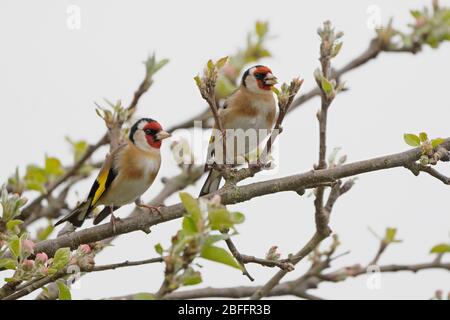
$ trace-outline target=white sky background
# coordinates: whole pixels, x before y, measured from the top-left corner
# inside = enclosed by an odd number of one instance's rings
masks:
[[[287,81],[298,74],[305,79],[304,92],[315,85],[312,73],[318,65],[319,38],[315,30],[326,19],[331,19],[336,28],[345,32],[343,49],[332,65],[339,67],[366,48],[374,32],[366,26],[369,5],[379,6],[383,23],[394,15],[394,26],[403,26],[412,21],[408,10],[428,5],[431,1],[166,1],[4,1],[0,2],[0,88],[1,114],[0,118],[1,152],[0,181],[5,181],[17,165],[22,169],[30,162],[42,163],[46,153],[69,163],[72,159],[64,135],[93,142],[105,131],[104,124],[95,114],[93,101],[121,99],[127,105],[143,76],[144,69],[141,63],[149,53],[156,51],[158,58],[170,58],[170,63],[156,75],[154,87],[140,100],[138,115],[154,117],[167,127],[198,113],[205,106],[192,79],[209,58],[218,58],[235,52],[236,48],[244,46],[246,34],[258,19],[270,21],[271,34],[277,36],[267,44],[274,56],[264,61],[282,81]],[[350,90],[337,97],[329,110],[328,148],[342,147],[351,162],[407,149],[402,137],[403,133],[426,131],[433,137],[448,137],[450,46],[446,43],[437,50],[426,49],[416,56],[405,54],[381,54],[377,59],[344,76]],[[336,203],[331,219],[331,227],[341,238],[341,252],[351,250],[350,254],[336,261],[334,267],[367,262],[375,255],[379,242],[367,230],[368,225],[382,235],[387,226],[398,227],[398,237],[405,241],[389,248],[379,263],[414,263],[431,261],[430,248],[438,242],[449,242],[450,216],[446,204],[450,190],[440,182],[426,175],[415,177],[404,168],[361,175],[354,188]],[[293,193],[279,193],[232,206],[246,215],[246,222],[238,227],[241,234],[234,239],[241,252],[262,257],[271,245],[278,245],[283,255],[296,252],[314,232],[312,198],[300,197]],[[390,299],[404,298],[427,299],[438,289],[449,290],[450,273],[442,271],[426,271],[415,275],[403,273],[382,274],[380,290],[368,290],[365,276],[337,284],[324,284],[310,292],[325,298]],[[309,171],[318,158],[318,125],[315,116],[320,101],[315,98],[287,117],[280,137],[278,170],[271,176],[263,175],[247,182]],[[162,265],[148,265],[90,274],[82,278],[80,288],[72,291],[73,298],[97,298],[158,290],[162,277]],[[181,223],[177,221],[153,227],[150,235],[138,232],[123,236],[96,258],[97,265],[152,257],[156,255],[153,246],[160,241],[165,247]],[[202,261],[204,286],[252,285],[239,271],[222,265]],[[178,171],[169,150],[169,142],[162,147],[163,162],[159,177],[175,175]],[[81,30],[68,30],[66,9],[71,3],[81,8]],[[248,264],[249,271],[256,279],[255,284],[265,283],[277,270]],[[305,259],[286,279],[298,277],[309,264]],[[145,194],[144,199],[151,199],[162,186],[159,181]],[[79,197],[86,195],[91,181],[78,185]],[[187,191],[197,194],[203,180]],[[450,173],[450,164],[439,166],[444,173]],[[102,149],[95,158],[102,159],[107,149]],[[178,203],[178,196],[172,196],[167,203]],[[79,198],[74,194],[70,199],[73,204]],[[119,216],[131,210],[129,205]]]

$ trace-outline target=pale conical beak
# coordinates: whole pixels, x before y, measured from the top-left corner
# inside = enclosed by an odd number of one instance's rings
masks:
[[[171,137],[171,134],[163,130],[161,131],[160,131],[156,134],[156,138],[159,140],[163,140],[167,138]]]
[[[265,76],[264,81],[264,83],[267,85],[274,85],[278,83],[278,80],[273,74],[269,73]]]

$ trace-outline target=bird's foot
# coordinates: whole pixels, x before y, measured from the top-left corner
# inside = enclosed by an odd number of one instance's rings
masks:
[[[120,219],[120,218],[113,216],[115,215],[111,213],[110,218],[110,223],[112,227],[114,235],[116,232],[116,222],[121,220]]]
[[[161,208],[165,206],[163,204],[152,206],[154,205],[138,204],[138,207],[148,209],[150,213],[154,213],[155,212],[162,218],[163,218],[162,211],[161,213]]]

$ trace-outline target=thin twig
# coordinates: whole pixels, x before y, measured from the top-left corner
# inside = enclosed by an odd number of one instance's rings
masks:
[[[332,233],[328,226],[331,209],[334,202],[339,197],[340,183],[332,188],[329,203],[325,209],[323,202],[325,187],[321,186],[317,187],[315,191],[315,215],[316,231],[312,237],[308,242],[291,260],[294,266],[317,247],[323,239],[327,238]],[[335,96],[327,93],[323,87],[320,79],[316,77],[317,84],[321,92],[321,107],[317,116],[319,123],[319,160],[318,165],[314,168],[317,170],[322,170],[327,168],[326,155],[326,143],[327,113],[330,105]],[[328,20],[319,33],[322,39],[320,47],[321,78],[329,82],[331,71],[331,64],[332,52],[335,41],[335,34]],[[269,293],[275,285],[277,285],[283,277],[287,274],[287,270],[280,270],[260,289],[251,296],[251,300],[260,299]]]
[[[62,269],[64,270],[59,271],[53,275],[48,276],[44,276],[33,279],[27,282],[21,284],[15,287],[14,291],[10,292],[7,296],[3,297],[2,296],[2,300],[15,300],[24,296],[48,284],[66,276],[71,274],[67,273],[67,268]],[[159,257],[150,259],[135,261],[126,261],[119,263],[96,266],[90,269],[84,269],[81,271],[86,273],[103,271],[110,270],[114,270],[120,268],[150,264],[159,262],[163,262],[163,257]]]
[[[415,163],[407,164],[405,167],[409,169],[413,174],[417,176],[420,172],[424,172],[437,179],[444,183],[445,185],[449,185],[450,183],[450,177],[448,177],[438,171],[430,166],[424,166],[418,163],[413,162]]]
[[[250,281],[254,281],[254,278],[251,276],[246,268],[245,263],[243,260],[243,257],[234,244],[230,237],[228,237],[225,241],[230,251],[235,258],[238,262],[241,267],[243,275],[247,276]],[[223,231],[222,233],[228,235],[228,231]]]
[[[160,262],[164,262],[163,257],[156,257],[158,258],[153,258],[144,260],[134,261],[127,261],[129,260],[119,263],[105,265],[95,266],[88,272],[93,272],[109,270],[114,270],[118,268],[119,268],[142,265],[155,263]]]

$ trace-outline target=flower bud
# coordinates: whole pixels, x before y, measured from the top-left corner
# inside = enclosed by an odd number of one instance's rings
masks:
[[[23,269],[28,271],[32,269],[34,265],[34,261],[33,260],[25,259],[23,262]]]
[[[22,241],[22,249],[27,255],[32,254],[34,253],[34,249],[35,245],[33,241],[27,239]]]
[[[48,257],[46,253],[42,252],[36,255],[35,261],[40,263],[44,264],[48,261]]]
[[[91,247],[87,244],[83,244],[79,246],[80,253],[81,252],[85,254],[89,254],[91,251]]]

